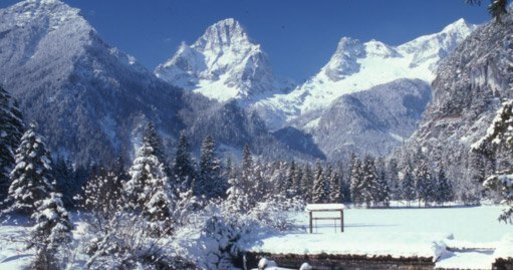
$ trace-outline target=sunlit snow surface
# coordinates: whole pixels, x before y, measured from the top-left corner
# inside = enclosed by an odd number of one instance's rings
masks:
[[[248,248],[253,250],[274,253],[317,254],[321,253],[336,254],[367,255],[418,256],[436,258],[437,267],[476,269],[489,269],[496,257],[503,257],[507,254],[513,255],[513,240],[509,233],[513,234],[513,226],[498,222],[497,218],[501,211],[502,207],[494,206],[484,206],[480,207],[472,207],[417,209],[345,209],[345,232],[341,233],[333,227],[334,221],[319,221],[313,234],[307,234],[308,218],[307,213],[301,212],[296,214],[296,221],[297,227],[295,231],[263,238],[255,243],[248,243]]]
[[[296,228],[286,233],[270,235],[262,233],[260,238],[242,245],[248,249],[277,253],[317,254],[322,252],[334,254],[412,256],[437,257],[436,266],[445,268],[490,269],[495,258],[513,256],[513,226],[498,222],[497,218],[503,208],[498,206],[483,206],[479,207],[436,208],[428,209],[407,208],[395,209],[356,209],[352,208],[344,210],[345,220],[345,232],[341,233],[333,228],[333,221],[319,221],[313,234],[307,234],[308,218],[307,212],[294,213]],[[7,240],[10,238],[20,240],[27,235],[28,228],[11,224],[0,226],[0,269],[21,269],[29,264],[33,253],[23,249],[23,244]],[[84,224],[77,221],[75,216],[75,225],[74,238],[80,239],[84,231]],[[176,236],[190,243],[195,237]]]

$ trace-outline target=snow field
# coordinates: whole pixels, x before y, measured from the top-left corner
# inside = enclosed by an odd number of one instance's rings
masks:
[[[394,257],[407,256],[433,257],[437,267],[477,269],[489,269],[497,257],[513,256],[513,225],[498,223],[497,218],[504,207],[498,206],[481,206],[479,207],[379,209],[348,209],[344,211],[345,221],[345,232],[341,233],[333,228],[333,221],[318,221],[313,234],[307,233],[308,225],[308,214],[304,212],[295,213],[295,219],[296,229],[286,233],[264,237],[253,243],[247,243],[247,249],[254,251],[287,254],[318,254],[322,253],[333,254],[360,255],[390,255]]]

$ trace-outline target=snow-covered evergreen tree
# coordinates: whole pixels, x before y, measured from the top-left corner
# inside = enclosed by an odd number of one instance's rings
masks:
[[[64,257],[59,258],[59,252],[65,249],[65,245],[71,242],[72,238],[72,225],[69,219],[68,213],[64,207],[61,198],[62,194],[51,192],[46,198],[36,201],[35,205],[37,209],[31,216],[36,224],[31,230],[31,240],[28,248],[35,248],[35,255],[30,269],[50,270],[48,269],[62,269]]]
[[[215,141],[211,136],[207,136],[202,143],[200,160],[199,167],[199,174],[194,184],[193,189],[196,195],[203,196],[209,198],[224,197],[226,190],[226,184],[221,174],[222,174],[221,162],[216,155],[215,150]]]
[[[378,159],[377,174],[378,172],[373,196],[375,203],[376,203],[382,206],[388,207],[390,202],[390,198],[391,194],[389,185],[389,181],[385,163],[383,158]]]
[[[287,198],[291,198],[295,197],[298,193],[297,186],[296,188],[296,184],[298,181],[296,179],[297,176],[296,165],[294,161],[292,161],[289,166],[286,177],[284,194],[285,194]]]
[[[418,160],[413,172],[413,177],[414,175],[416,189],[418,194],[419,204],[422,200],[426,206],[431,202],[435,201],[435,188],[436,184],[434,180],[428,165],[428,163],[425,158]]]
[[[303,168],[302,176],[300,181],[301,187],[301,193],[304,199],[308,202],[312,200],[313,180],[313,173],[309,164],[308,163],[304,165],[304,170]]]
[[[474,144],[472,146],[472,151],[483,155],[492,161],[498,152],[507,151],[509,155],[513,150],[513,100],[507,100],[498,111],[488,130],[487,134]],[[483,184],[488,190],[494,190],[499,192],[503,203],[509,205],[509,208],[505,210],[499,217],[499,220],[506,222],[513,223],[513,169],[510,165],[505,168],[502,165],[497,172],[486,179]]]
[[[371,207],[372,203],[376,201],[376,195],[378,187],[378,176],[373,156],[367,155],[364,160],[363,164],[363,168],[362,172],[363,176],[359,184],[358,190],[360,191],[361,200],[366,204],[366,207]]]
[[[440,166],[437,176],[436,180],[436,184],[435,201],[439,204],[443,204],[452,200],[454,196],[454,193],[452,184],[448,178],[446,176],[445,170],[444,166]]]
[[[192,159],[191,160],[189,145],[186,137],[183,131],[180,135],[176,152],[174,166],[173,170],[175,178],[178,184],[178,188],[182,191],[185,191],[190,189],[192,185],[193,179],[195,179],[196,175]]]
[[[363,203],[364,201],[363,200],[361,187],[361,183],[363,179],[364,175],[363,174],[363,167],[362,163],[360,159],[353,155],[351,162],[350,173],[350,188],[351,200],[354,204],[358,205]]]
[[[400,199],[401,195],[401,190],[399,178],[399,172],[398,163],[396,159],[393,158],[389,160],[387,168],[387,177],[389,185],[391,197],[390,198],[395,200]]]
[[[12,97],[0,86],[0,201],[3,201],[6,197],[8,192],[8,188],[10,184],[10,179],[9,175],[14,167],[15,161],[15,150],[19,145],[24,129],[24,127],[21,114],[16,103]]]
[[[329,196],[331,204],[332,203],[341,203],[343,198],[342,194],[341,183],[341,178],[337,170],[332,170],[332,172],[330,178],[330,186],[329,184],[330,190]]]
[[[148,141],[144,141],[142,145],[137,152],[137,156],[129,170],[130,179],[125,184],[125,191],[129,210],[139,213],[148,220],[151,230],[157,234],[169,232],[171,220],[170,219],[171,213],[174,207],[174,200],[173,193],[170,189],[168,183],[168,177],[165,172],[165,167],[156,155],[155,151]]]
[[[9,205],[7,212],[13,211],[27,214],[31,214],[37,209],[36,202],[48,197],[48,194],[55,191],[55,182],[53,178],[51,165],[50,156],[42,139],[35,131],[35,125],[31,124],[26,132],[22,136],[20,145],[16,151],[16,165],[10,175],[11,179],[11,184],[9,188],[6,204]]]
[[[312,202],[315,203],[327,203],[329,199],[329,184],[323,169],[319,161],[316,163],[315,176],[315,177],[313,189]]]
[[[412,174],[413,173],[413,169],[410,161],[407,161],[406,167],[404,169],[402,173],[401,186],[401,198],[407,201],[409,205],[411,203],[410,202],[416,199],[417,199],[417,193],[415,184],[415,180]]]

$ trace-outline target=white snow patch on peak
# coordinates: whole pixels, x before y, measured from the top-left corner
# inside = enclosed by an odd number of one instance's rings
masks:
[[[47,21],[47,23],[41,23],[41,26],[48,25],[49,30],[54,30],[66,25],[70,25],[70,22],[77,23],[90,29],[94,29],[90,25],[84,18],[80,16],[80,9],[71,7],[65,3],[59,0],[26,0],[4,9],[0,11],[1,16],[4,21],[17,26],[22,27],[31,22],[38,19]]]
[[[232,99],[239,99],[244,100],[265,98],[277,92],[282,94],[289,85],[275,78],[266,54],[262,50],[260,45],[252,42],[246,31],[239,22],[232,18],[220,21],[208,27],[203,35],[191,45],[183,43],[170,59],[156,68],[155,73],[158,77],[176,86],[203,94],[207,97],[221,101]]]
[[[373,40],[363,43],[355,39],[344,37],[339,41],[336,51],[325,66],[315,75],[292,91],[285,94],[278,94],[267,99],[258,101],[253,107],[259,111],[265,113],[267,124],[273,129],[278,129],[302,115],[317,111],[321,111],[329,107],[332,102],[341,96],[369,89],[375,86],[388,83],[400,79],[418,79],[431,83],[435,77],[435,73],[439,63],[444,58],[460,44],[476,27],[461,19],[443,28],[440,32],[422,36],[398,46],[391,46],[377,40]]]

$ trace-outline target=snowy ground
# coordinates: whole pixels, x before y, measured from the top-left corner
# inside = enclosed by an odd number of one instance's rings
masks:
[[[247,248],[256,251],[276,253],[311,254],[327,253],[334,254],[371,255],[414,256],[435,257],[437,267],[449,268],[490,269],[495,257],[513,256],[513,226],[498,222],[497,218],[502,208],[497,206],[483,206],[479,207],[435,208],[426,209],[422,208],[384,209],[345,209],[345,232],[341,233],[333,228],[334,221],[319,221],[313,234],[307,234],[308,218],[307,213],[295,213],[297,229],[280,235],[266,236],[253,243],[248,243]]]
[[[288,232],[271,235],[267,234],[258,235],[256,240],[245,244],[245,248],[260,251],[275,253],[317,254],[322,253],[341,254],[411,256],[435,257],[437,267],[475,269],[489,269],[496,257],[513,256],[513,226],[498,222],[497,218],[502,208],[497,206],[434,208],[429,209],[419,208],[385,209],[345,209],[345,232],[341,233],[333,228],[333,221],[319,221],[313,234],[307,234],[308,217],[306,212],[294,213],[296,228]],[[32,252],[27,252],[19,241],[27,236],[28,228],[12,224],[0,225],[0,269],[19,269],[28,265],[32,257]],[[83,230],[81,223],[76,221],[75,238],[80,238]]]

